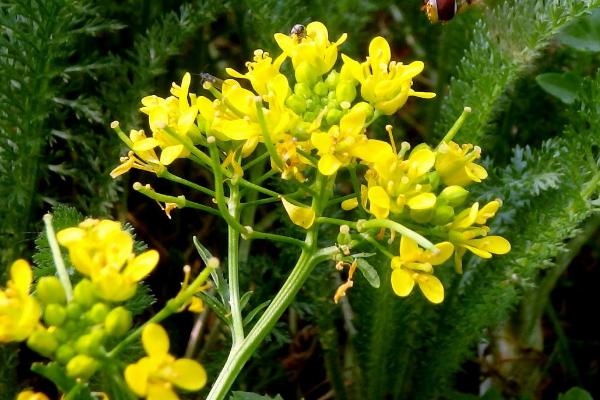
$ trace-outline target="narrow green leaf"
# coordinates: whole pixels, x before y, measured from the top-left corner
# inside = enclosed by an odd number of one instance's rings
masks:
[[[225,279],[220,268],[211,270],[211,276],[215,285],[215,289],[220,296],[223,303],[228,305],[229,299],[229,290]],[[204,246],[200,242],[196,236],[193,237],[193,242],[200,256],[205,264],[207,265],[209,261],[213,257],[210,251]]]
[[[581,86],[581,79],[577,75],[570,73],[545,73],[537,76],[536,81],[540,86],[543,89],[548,93],[557,98],[566,104],[572,104],[577,99],[579,87]]]
[[[245,326],[251,323],[256,316],[264,309],[269,305],[270,301],[271,300],[267,300],[256,307],[251,311],[247,314],[243,321],[243,325]]]
[[[376,269],[369,263],[363,258],[356,258],[358,268],[364,277],[369,283],[372,287],[376,288],[380,288],[380,278],[378,273]]]
[[[254,292],[253,291],[249,291],[245,293],[244,293],[241,298],[240,301],[240,310],[243,310],[247,305],[250,299]]]
[[[200,297],[219,318],[229,326],[231,327],[232,322],[229,310],[215,297],[213,295],[203,292],[197,292],[196,296]]]

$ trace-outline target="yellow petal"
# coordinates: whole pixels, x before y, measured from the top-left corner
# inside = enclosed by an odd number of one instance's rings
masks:
[[[160,156],[160,163],[164,165],[169,165],[183,153],[184,146],[180,144],[178,145],[169,146],[162,149]]]
[[[130,276],[133,281],[139,281],[146,277],[156,266],[159,260],[159,253],[155,250],[149,250],[137,256],[130,262],[128,264],[124,272],[126,275]]]
[[[344,135],[354,136],[359,134],[364,128],[366,117],[363,107],[354,107],[345,115],[341,119],[339,124],[341,133]]]
[[[399,296],[404,297],[408,296],[412,292],[415,282],[412,277],[412,273],[400,268],[392,270],[391,278],[391,282],[394,293]]]
[[[19,259],[14,262],[11,267],[10,272],[11,280],[14,285],[15,289],[23,296],[27,296],[29,294],[29,290],[32,280],[32,272],[28,262],[22,259]]]
[[[178,387],[190,391],[195,391],[200,389],[205,386],[207,379],[207,375],[205,369],[197,362],[195,360],[183,358],[175,361],[172,366],[173,371],[173,375],[170,379],[171,382]]]
[[[293,223],[304,228],[304,229],[308,229],[313,224],[315,217],[315,213],[313,209],[309,207],[303,207],[297,206],[291,203],[282,197],[281,200],[288,215]]]
[[[488,203],[483,207],[479,211],[477,216],[476,223],[481,224],[485,224],[489,218],[493,217],[501,206],[501,202],[498,200],[493,200]]]
[[[341,167],[342,163],[334,156],[330,154],[324,154],[320,159],[318,163],[318,169],[323,175],[330,176],[336,173],[339,168]]]
[[[444,298],[444,288],[442,284],[438,278],[433,275],[427,274],[419,274],[417,281],[420,289],[426,298],[431,302],[435,304],[438,304],[442,302]]]
[[[469,240],[467,244],[473,247],[495,254],[506,254],[511,250],[511,246],[508,240],[500,236],[487,236],[482,238]]]
[[[439,265],[443,263],[450,258],[454,250],[453,244],[449,242],[442,242],[435,245],[435,246],[439,251],[439,253],[431,256],[428,261],[433,265]]]
[[[393,157],[393,151],[391,145],[388,143],[383,141],[372,139],[368,139],[351,148],[351,152],[352,156],[356,157],[368,162],[375,162],[384,158],[388,158],[391,153]]]
[[[246,76],[235,70],[231,68],[226,68],[226,73],[231,76],[235,78],[245,78]]]
[[[148,371],[144,364],[145,363],[136,363],[127,366],[124,372],[126,382],[129,387],[137,396],[142,397],[146,397],[147,389]]]
[[[480,182],[485,179],[487,178],[488,174],[484,167],[474,163],[470,163],[465,166],[465,171],[468,177],[474,181],[475,182]]]
[[[386,218],[389,214],[390,201],[389,196],[382,186],[373,186],[368,188],[368,198],[370,205],[370,212],[378,218]]]
[[[149,323],[143,330],[142,335],[142,340],[143,346],[147,354],[151,357],[161,357],[168,354],[169,346],[169,339],[167,333],[161,325],[153,323]]]
[[[203,301],[199,298],[195,296],[191,299],[188,309],[191,312],[196,313],[200,313],[204,311],[204,305]]]
[[[408,207],[414,210],[425,210],[430,209],[434,207],[436,203],[436,196],[432,193],[422,193],[409,199],[407,203]]]
[[[386,64],[390,63],[391,55],[390,47],[387,41],[382,37],[379,36],[372,39],[369,45],[369,55],[372,60],[371,62],[376,65],[377,69],[381,63]]]
[[[409,95],[412,96],[427,99],[435,98],[436,97],[436,93],[430,92],[418,92],[411,89],[410,91],[409,89]]]
[[[149,385],[148,389],[148,393],[147,400],[179,400],[179,398],[175,392],[171,389],[171,385],[167,383],[154,383]]]
[[[85,232],[82,228],[70,227],[72,228],[67,228],[60,231],[56,234],[57,239],[60,244],[67,247],[70,243],[81,240],[85,237]]]
[[[344,200],[341,204],[341,208],[346,211],[352,210],[358,206],[358,199],[355,197],[350,199]]]
[[[419,176],[423,175],[428,172],[434,166],[435,162],[435,154],[432,150],[427,147],[422,147],[412,151],[408,159],[411,171],[415,176]]]
[[[415,260],[420,258],[421,253],[421,249],[419,249],[418,245],[415,241],[410,238],[406,236],[401,236],[400,245],[400,255],[402,260],[411,261]]]
[[[289,36],[281,33],[275,33],[274,38],[281,50],[289,55],[293,54],[293,51],[296,44],[293,39]]]
[[[153,138],[146,138],[134,142],[133,145],[133,150],[136,152],[143,151],[147,151],[159,146],[161,144],[160,143],[157,139]]]

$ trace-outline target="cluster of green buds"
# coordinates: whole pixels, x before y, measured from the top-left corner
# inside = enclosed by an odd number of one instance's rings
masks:
[[[428,300],[436,304],[444,299],[443,285],[433,273],[433,266],[441,264],[453,255],[457,272],[462,272],[462,259],[467,250],[483,258],[510,251],[510,243],[500,236],[488,236],[490,229],[486,224],[502,204],[498,199],[481,206],[476,202],[465,207],[469,193],[466,187],[487,178],[487,171],[477,162],[482,150],[470,144],[458,144],[452,140],[470,111],[468,107],[436,148],[422,143],[413,148],[404,141],[397,149],[391,125],[386,126],[389,142],[367,136],[367,127],[380,116],[395,114],[410,97],[433,98],[435,94],[412,90],[413,78],[423,71],[424,65],[420,60],[408,64],[392,61],[390,45],[383,37],[377,37],[370,41],[367,60],[357,61],[342,53],[342,66],[336,69],[339,48],[348,37],[345,33],[335,42],[329,41],[327,28],[321,22],[312,22],[307,26],[295,25],[290,34],[276,33],[275,40],[283,52],[274,57],[262,50],[256,50],[244,73],[228,68],[229,76],[249,82],[253,90],[246,89],[238,80],[228,79],[217,85],[217,78],[205,80],[203,87],[215,98],[190,93],[191,75],[186,73],[181,84],[173,84],[170,97],[149,96],[142,100],[141,111],[148,115],[151,137],[136,129],[127,138],[116,121],[112,126],[131,150],[112,174],[117,176],[132,168],[144,169],[210,195],[218,209],[157,193],[151,187],[136,183],[135,189],[165,204],[165,211],[188,206],[220,215],[245,238],[281,239],[276,235],[261,233],[239,224],[231,213],[232,195],[239,187],[269,195],[255,204],[280,201],[293,223],[309,231],[315,223],[337,223],[355,230],[345,233],[348,248],[363,240],[365,231],[384,228],[390,232],[390,244],[401,233],[399,254],[391,255],[392,287],[397,295],[406,297],[417,283]],[[341,208],[348,211],[360,206],[359,211],[367,220],[350,221],[328,218],[316,197],[331,199],[337,172],[344,168],[350,169],[354,193],[340,196]],[[187,158],[215,172],[215,191],[169,174],[167,167],[178,158]],[[298,189],[289,193],[277,193],[259,184],[276,174],[295,182]],[[244,180],[245,173],[266,159],[270,160],[270,170],[256,182]],[[290,59],[294,74],[293,79],[280,71],[285,61]],[[230,187],[230,198],[225,196],[225,185]]]

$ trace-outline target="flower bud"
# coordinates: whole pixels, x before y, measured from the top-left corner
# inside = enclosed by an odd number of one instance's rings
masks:
[[[73,296],[73,300],[79,303],[86,309],[91,307],[97,300],[94,294],[95,289],[91,281],[87,279],[83,279],[75,286]]]
[[[86,380],[90,378],[94,373],[97,369],[99,365],[97,361],[93,358],[86,355],[79,354],[72,358],[68,363],[66,368],[68,376],[74,378],[80,378]]]
[[[319,77],[317,71],[309,64],[304,62],[299,65],[295,68],[295,75],[297,82],[303,83],[307,83],[312,86],[316,81]]]
[[[342,111],[338,109],[331,109],[327,112],[326,117],[326,122],[330,125],[334,125],[338,123],[343,115]]]
[[[430,222],[434,214],[434,209],[432,208],[428,208],[430,209],[411,209],[410,211],[410,215],[413,220],[418,223],[426,223]]]
[[[359,111],[365,114],[365,121],[369,121],[373,116],[374,111],[373,107],[369,104],[365,102],[361,102],[356,104],[352,107],[352,111]]]
[[[46,304],[53,304],[51,303],[63,304],[66,302],[66,298],[64,290],[58,278],[54,276],[48,276],[40,278],[38,282],[36,289],[36,295],[40,301]]]
[[[304,98],[298,95],[294,94],[291,94],[285,101],[286,106],[293,110],[294,112],[298,114],[302,114],[305,112],[306,108],[306,102]]]
[[[441,205],[436,207],[433,217],[431,222],[436,225],[444,225],[452,221],[454,217],[454,208],[448,205]]]
[[[50,358],[58,346],[58,343],[55,336],[51,333],[46,330],[37,330],[31,334],[27,341],[27,346],[31,349],[40,354],[46,357]]]
[[[132,318],[131,314],[128,310],[123,307],[117,307],[111,311],[106,317],[104,324],[107,332],[109,335],[118,337],[124,335],[130,328],[132,324]]]
[[[76,302],[72,301],[67,305],[66,309],[67,315],[70,319],[75,321],[76,320],[80,317],[83,312],[83,309],[81,305],[80,305]]]
[[[47,306],[44,311],[44,321],[47,325],[52,326],[61,326],[64,322],[67,316],[66,309],[62,306],[56,303],[52,303]]]
[[[341,103],[341,102],[346,101],[351,103],[355,99],[357,94],[354,82],[352,81],[346,80],[342,81],[337,85],[335,93],[336,95],[336,100]]]
[[[447,187],[439,194],[438,199],[452,207],[456,207],[462,205],[466,199],[469,193],[467,190],[462,187],[457,185]]]
[[[339,74],[337,71],[333,70],[326,76],[325,82],[327,85],[329,89],[335,89],[338,83],[339,79]]]
[[[90,320],[93,323],[100,323],[105,320],[106,317],[109,311],[109,309],[107,305],[103,303],[96,303],[92,308],[91,310],[86,313],[86,315]]]
[[[81,354],[94,355],[98,353],[101,347],[104,340],[104,333],[99,330],[82,336],[78,338],[75,344],[75,349],[77,353]]]
[[[294,87],[294,93],[301,97],[308,99],[308,98],[312,97],[312,92],[308,84],[304,83],[296,83]]]
[[[55,357],[57,361],[63,364],[67,364],[76,354],[74,348],[69,344],[64,344],[60,346],[59,346],[57,350],[56,351]]]
[[[320,81],[316,83],[313,89],[316,94],[321,97],[326,97],[329,91],[329,89],[326,83],[321,81]]]
[[[351,242],[351,238],[348,225],[342,225],[340,228],[337,238],[337,243],[341,245],[347,245]]]

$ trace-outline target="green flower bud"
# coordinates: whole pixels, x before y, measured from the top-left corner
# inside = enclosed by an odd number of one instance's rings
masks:
[[[55,303],[60,304],[64,304],[66,301],[66,296],[63,288],[58,278],[54,276],[47,276],[39,279],[36,289],[36,293],[37,297],[42,303],[49,304]]]
[[[439,195],[437,198],[452,207],[456,207],[462,205],[466,199],[469,193],[467,190],[462,187],[457,185],[455,185],[446,187]]]
[[[314,92],[319,96],[322,97],[326,97],[329,91],[329,89],[326,83],[321,81],[318,81],[313,88]]]
[[[440,184],[440,177],[437,171],[433,171],[428,173],[427,177],[432,188],[432,190],[436,190],[437,188]]]
[[[80,317],[83,312],[83,309],[81,305],[74,301],[73,301],[68,304],[66,308],[67,316],[72,320],[76,320]]]
[[[106,330],[109,335],[118,337],[123,335],[131,328],[132,322],[132,318],[131,314],[128,310],[123,307],[117,307],[110,312],[107,316],[105,320],[105,326]]]
[[[49,332],[46,330],[37,330],[30,335],[27,341],[27,346],[31,349],[40,354],[46,357],[50,358],[57,348],[58,346],[58,342],[54,334]]]
[[[86,313],[86,315],[92,323],[96,323],[94,324],[100,323],[105,320],[106,317],[109,311],[109,309],[107,305],[103,303],[96,303],[92,308],[91,310]]]
[[[105,335],[103,330],[97,330],[82,336],[78,338],[75,344],[75,349],[77,353],[91,355],[91,356],[99,354],[104,341]]]
[[[446,205],[441,205],[436,207],[433,217],[431,222],[436,225],[444,225],[452,221],[454,217],[454,208],[450,206]]]
[[[309,121],[311,122],[315,120],[318,114],[319,113],[317,113],[313,111],[308,111],[310,112],[306,112],[303,117],[305,121]]]
[[[338,83],[339,79],[339,74],[337,71],[333,70],[326,76],[325,82],[329,89],[335,89]]]
[[[64,322],[67,316],[66,309],[62,306],[55,303],[47,305],[44,311],[44,321],[47,325],[52,326],[61,326]]]
[[[312,92],[308,84],[304,83],[296,83],[294,87],[294,93],[304,98],[309,98],[312,96]]]
[[[335,92],[336,96],[336,100],[341,103],[341,102],[345,101],[350,103],[355,99],[357,94],[354,82],[346,80],[347,81],[341,81],[337,86]]]
[[[88,379],[92,376],[99,366],[99,363],[93,358],[86,355],[79,354],[72,358],[68,363],[66,369],[68,376],[74,378],[80,378],[84,380]]]
[[[68,340],[70,336],[69,332],[63,327],[64,328],[58,328],[53,331],[55,332],[53,332],[59,343],[64,343]]]
[[[295,68],[295,73],[296,81],[302,83],[307,83],[312,86],[319,78],[317,72],[310,64],[306,63],[302,63]]]
[[[366,117],[365,121],[369,121],[373,116],[374,111],[373,107],[369,104],[365,102],[359,102],[352,107],[353,111],[355,109],[364,113]]]
[[[338,109],[331,109],[327,112],[326,117],[326,122],[330,125],[334,125],[338,123],[343,115],[342,111]]]
[[[431,208],[427,209],[411,209],[410,211],[410,215],[413,220],[418,223],[428,223],[432,219],[434,212],[434,208]]]
[[[97,299],[94,293],[95,291],[94,286],[91,281],[87,279],[83,279],[75,286],[73,294],[73,300],[81,304],[85,309],[89,308],[96,303]]]
[[[63,364],[67,364],[76,354],[74,348],[69,344],[64,344],[60,346],[59,346],[57,350],[56,351],[55,357],[57,361]]]
[[[350,230],[348,225],[344,225],[340,226],[339,231],[337,238],[337,243],[341,245],[345,245],[350,244],[351,240]]]
[[[292,94],[286,99],[285,103],[287,107],[288,107],[298,114],[303,114],[306,109],[307,106],[306,101],[304,98],[298,95],[294,94]]]

